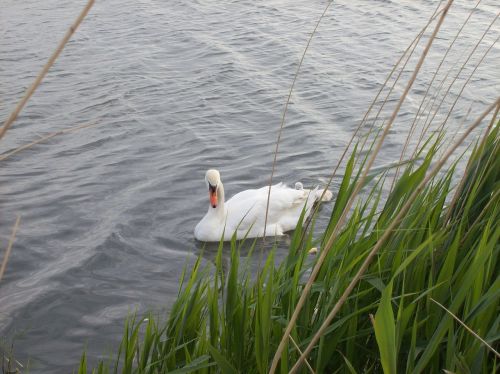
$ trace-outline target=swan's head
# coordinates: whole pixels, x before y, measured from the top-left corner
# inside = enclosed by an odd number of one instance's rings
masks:
[[[217,192],[218,187],[221,181],[220,178],[220,172],[214,169],[211,169],[206,172],[205,180],[207,184],[209,191],[209,195],[210,203],[213,208],[216,208],[218,203]]]

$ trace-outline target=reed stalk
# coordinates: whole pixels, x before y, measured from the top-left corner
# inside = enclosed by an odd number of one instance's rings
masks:
[[[425,122],[419,137],[415,150],[419,148],[423,140],[425,135],[429,129],[441,107],[456,81],[467,64],[485,37],[491,29],[494,24],[500,15],[499,11],[496,16],[488,26],[485,30],[480,38],[473,48],[448,87],[440,102],[430,120]],[[462,88],[460,92],[463,92],[463,90],[471,78],[469,78]],[[478,65],[476,65],[470,77],[471,77],[477,69]],[[482,61],[489,51],[489,48],[483,56],[481,60]],[[457,95],[457,101],[461,96],[462,95]],[[429,114],[433,111],[429,110]],[[495,41],[492,46],[497,42]],[[414,150],[413,157],[415,153]]]
[[[80,130],[96,126],[99,123],[95,122],[79,125],[69,128],[54,132],[41,137],[38,139],[24,145],[18,147],[0,156],[0,161],[3,161],[16,154],[23,151],[28,149],[36,145],[44,142],[57,136],[76,132]]]
[[[67,31],[66,33],[47,62],[37,76],[35,80],[27,90],[22,98],[18,103],[7,119],[5,121],[0,129],[0,141],[4,136],[5,134],[17,117],[33,94],[41,83],[44,78],[57,59],[71,37],[75,32],[92,7],[95,0],[89,0],[77,18]]]
[[[290,87],[286,102],[283,111],[279,129],[278,133],[278,137],[276,142],[272,167],[269,184],[268,193],[266,204],[264,227],[263,237],[265,238],[266,234],[266,229],[268,217],[269,203],[272,184],[275,171],[280,142],[283,128],[285,123],[286,115],[288,107],[295,84],[307,52],[314,36],[315,35],[320,24],[326,13],[330,7],[333,3],[333,0],[329,0],[317,22],[308,40],[303,52]]]
[[[21,218],[22,217],[18,216],[14,225],[12,231],[2,262],[0,268],[0,281],[2,280],[11,252],[15,239],[20,222]]]
[[[492,352],[498,357],[496,358],[500,358],[500,353],[497,351],[489,344],[468,326],[447,308],[437,301],[431,298],[430,300],[439,306],[449,314],[458,322],[471,334],[483,344]]]
[[[376,157],[381,148],[382,144],[398,113],[400,108],[412,86],[430,48],[434,39],[438,32],[445,18],[453,0],[449,0],[446,5],[430,38],[400,99],[394,110],[384,131],[379,138],[372,155],[367,164],[360,179],[355,188],[335,228],[323,250],[301,294],[300,298],[289,322],[273,359],[269,373],[273,374],[277,367],[289,335],[297,320],[298,315],[302,308],[313,284],[327,255],[343,224],[356,196],[359,192]],[[302,364],[306,355],[302,355],[297,364]]]
[[[465,178],[462,178],[449,205],[447,213],[445,217],[445,222],[449,222],[452,210],[456,204],[461,193],[465,182]],[[487,139],[487,135],[492,128],[495,122],[497,117],[500,110],[500,105],[497,105],[496,109],[488,126],[488,128],[483,137],[479,146],[479,148],[483,148]],[[466,175],[469,171],[470,163],[468,163],[465,172]]]
[[[449,53],[455,44],[456,41],[482,0],[478,0],[477,4],[470,10],[469,14],[455,35],[452,41],[446,50],[442,58],[433,74],[431,80],[427,86],[426,91],[423,96],[414,118],[414,119],[411,125],[402,150],[400,155],[399,162],[402,162],[407,148],[411,139],[418,119],[422,109],[422,107],[428,96],[431,88]],[[396,167],[395,173],[390,189],[392,190],[395,182],[399,175],[400,167]]]

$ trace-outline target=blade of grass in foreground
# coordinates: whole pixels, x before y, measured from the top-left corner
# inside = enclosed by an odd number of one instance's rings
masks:
[[[397,351],[395,337],[395,325],[394,316],[391,303],[392,291],[392,282],[390,282],[383,292],[379,307],[373,321],[376,339],[380,350],[381,361],[385,374],[396,374]]]

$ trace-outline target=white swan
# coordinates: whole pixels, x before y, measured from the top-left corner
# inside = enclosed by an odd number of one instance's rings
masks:
[[[265,213],[269,188],[268,186],[257,189],[246,190],[236,194],[229,200],[225,202],[223,185],[220,178],[220,174],[217,170],[211,169],[206,172],[205,180],[209,191],[210,204],[207,213],[195,227],[194,235],[197,240],[204,241],[219,241],[222,238],[229,241],[235,232],[237,239],[260,237],[264,236]],[[314,203],[319,200],[323,192],[317,187],[313,190],[303,189],[302,184],[298,181],[294,190],[281,183],[272,186],[270,198],[267,223],[265,232],[266,236],[276,236],[281,235],[285,232],[295,229],[304,206],[306,207],[306,217],[308,217]],[[332,197],[332,192],[327,190],[324,195],[322,201],[329,201]]]

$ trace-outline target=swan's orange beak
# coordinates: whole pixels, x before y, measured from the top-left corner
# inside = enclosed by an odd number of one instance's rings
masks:
[[[210,191],[209,193],[210,199],[210,203],[213,208],[216,208],[218,201],[216,192],[214,192]]]
[[[217,192],[216,193],[216,188],[210,185],[209,192],[210,203],[213,208],[216,208],[218,203]]]

